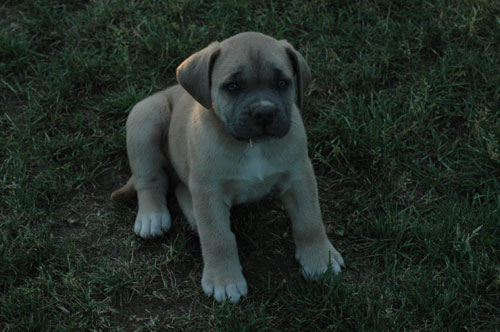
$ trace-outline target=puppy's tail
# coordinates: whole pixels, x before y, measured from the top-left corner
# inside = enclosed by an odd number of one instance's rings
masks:
[[[122,187],[114,191],[111,195],[111,199],[115,201],[119,201],[121,202],[126,201],[132,199],[136,196],[136,192],[133,181],[133,176],[131,176],[126,184]]]

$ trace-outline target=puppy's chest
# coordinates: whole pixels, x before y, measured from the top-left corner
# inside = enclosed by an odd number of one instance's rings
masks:
[[[238,204],[257,200],[268,194],[279,181],[284,173],[283,167],[277,163],[273,156],[264,154],[258,146],[254,146],[241,158],[230,174],[232,175],[224,182],[224,191],[231,204]]]

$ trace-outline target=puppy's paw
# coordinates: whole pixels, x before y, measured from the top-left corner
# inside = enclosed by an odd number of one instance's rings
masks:
[[[247,295],[247,283],[241,272],[241,268],[231,269],[219,271],[205,267],[203,272],[202,283],[202,287],[205,293],[209,296],[213,296],[215,300],[221,303],[228,299],[232,303],[238,303],[241,297]]]
[[[161,236],[169,230],[171,226],[171,218],[170,214],[168,210],[163,211],[146,213],[139,213],[136,218],[134,228],[135,233],[142,238],[147,239],[153,238]]]
[[[297,248],[296,257],[302,267],[301,271],[304,277],[310,279],[315,279],[320,275],[324,273],[331,267],[331,269],[335,274],[339,273],[344,265],[344,260],[340,254],[332,245],[328,240],[322,244],[318,244]]]

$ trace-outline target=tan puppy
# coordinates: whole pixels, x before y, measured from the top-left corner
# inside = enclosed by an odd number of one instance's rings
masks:
[[[322,221],[313,169],[307,153],[306,135],[298,107],[294,104],[295,91],[294,80],[295,76],[299,105],[311,77],[309,68],[304,59],[288,42],[274,39],[260,33],[246,32],[210,45],[186,59],[176,70],[179,84],[149,97],[135,105],[127,120],[127,148],[132,175],[127,184],[112,194],[112,199],[123,199],[137,194],[139,208],[134,227],[135,233],[144,238],[160,236],[170,228],[171,220],[166,203],[167,190],[172,184],[184,215],[199,235],[204,263],[202,286],[205,293],[214,296],[216,300],[236,302],[247,293],[247,286],[238,257],[235,237],[230,228],[230,209],[232,205],[259,199],[276,188],[291,218],[297,258],[306,277],[314,277],[326,271],[329,265],[337,274],[343,265],[343,259],[327,238]]]

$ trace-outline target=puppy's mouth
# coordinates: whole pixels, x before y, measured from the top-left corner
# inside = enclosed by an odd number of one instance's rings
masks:
[[[273,135],[269,135],[265,134],[248,137],[244,137],[236,135],[233,134],[232,136],[239,141],[244,142],[250,143],[252,142],[256,143],[267,142],[275,140],[281,138],[281,137]]]
[[[279,139],[287,134],[289,128],[280,128],[280,130],[273,129],[269,128],[253,128],[253,130],[238,130],[240,131],[233,130],[229,130],[231,134],[236,140],[244,142],[248,142],[250,141],[258,143],[263,142],[267,142]]]
[[[229,132],[236,140],[241,141],[248,142],[251,140],[254,142],[266,142],[276,140],[282,138],[289,132],[291,125],[290,121],[276,121],[275,122],[263,125],[255,125],[254,123],[247,121],[237,121],[230,123],[228,123],[227,127]]]

